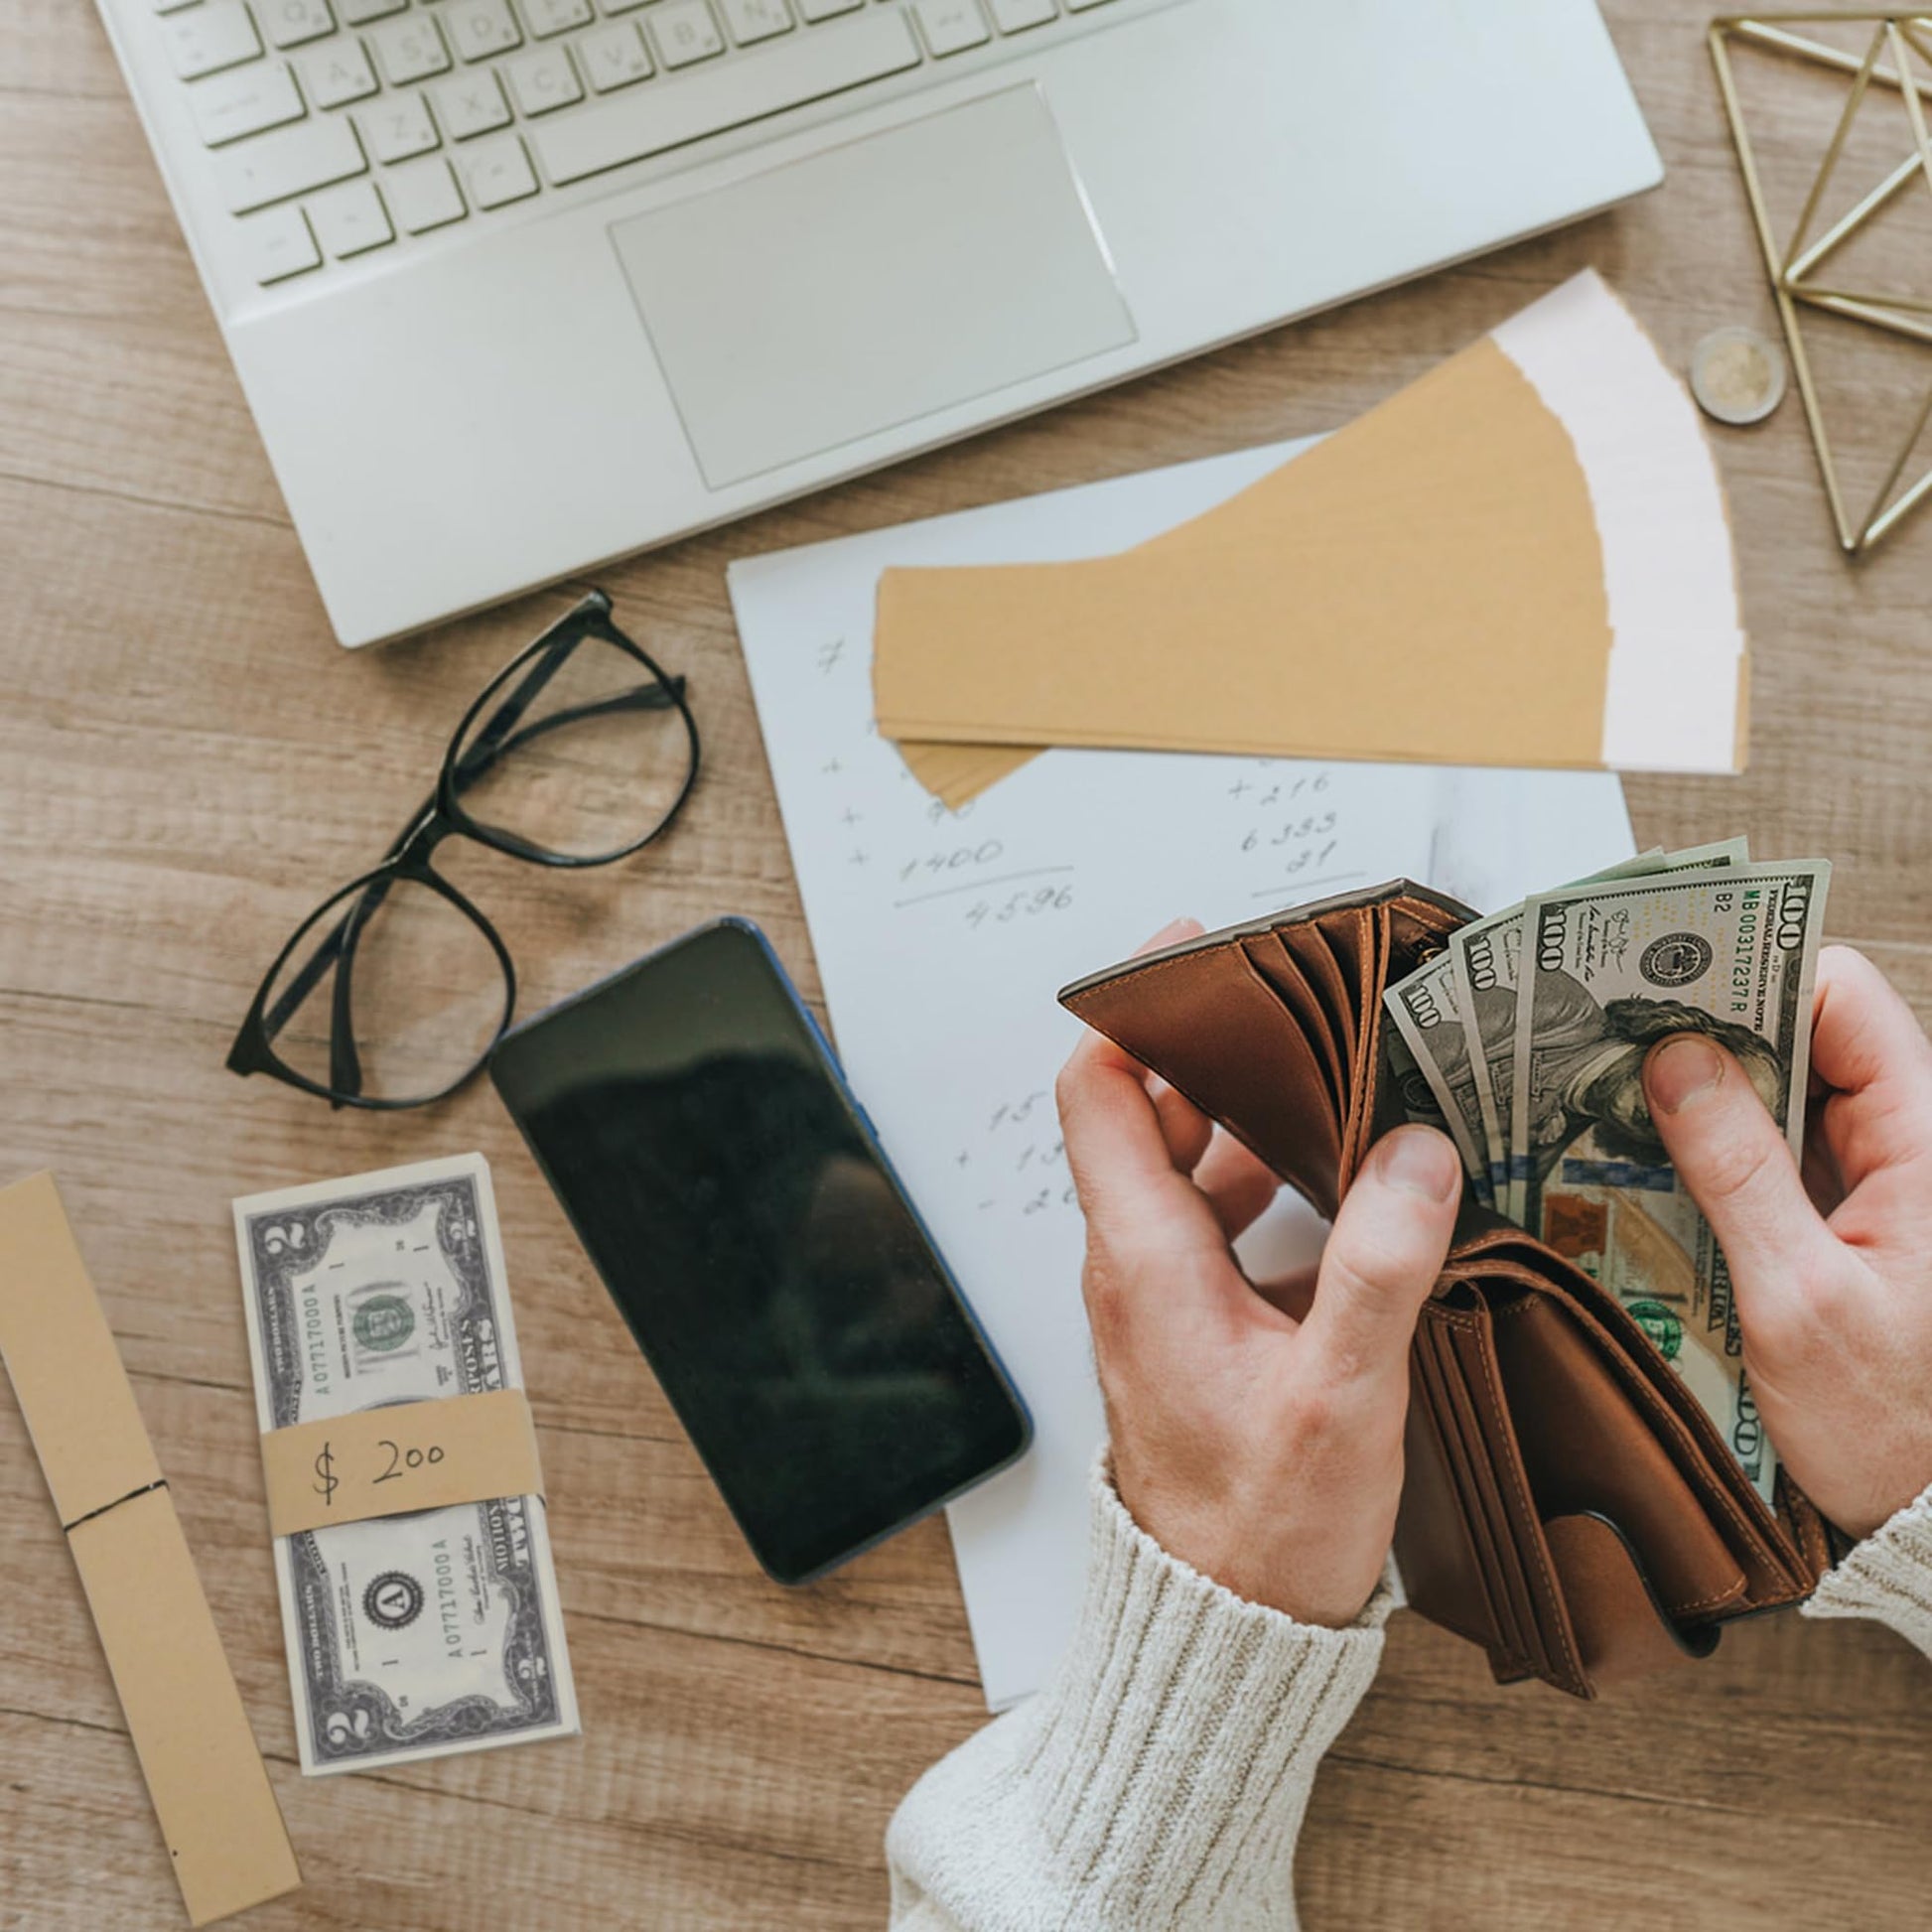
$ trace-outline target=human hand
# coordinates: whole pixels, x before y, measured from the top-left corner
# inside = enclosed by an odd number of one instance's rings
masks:
[[[1097,1033],[1087,1035],[1060,1073],[1057,1092],[1066,1151],[1088,1227],[1083,1286],[1121,1500],[1142,1528],[1172,1554],[1243,1597],[1313,1624],[1348,1625],[1375,1591],[1390,1544],[1403,1477],[1403,1427],[1409,1396],[1408,1350],[1420,1310],[1444,1264],[1463,1178],[1452,1144],[1431,1128],[1402,1127],[1379,1142],[1343,1201],[1318,1269],[1282,1283],[1251,1284],[1229,1247],[1272,1201],[1281,1181],[1185,1099]],[[1150,947],[1199,933],[1191,920],[1168,927]]]
[[[1744,1362],[1767,1433],[1794,1480],[1832,1521],[1859,1538],[1869,1534],[1932,1482],[1932,1045],[1905,1004],[1873,965],[1854,950],[1834,946],[1820,953],[1811,1053],[1813,1104],[1802,1175],[1779,1129],[1730,1055],[1700,1035],[1679,1035],[1658,1043],[1645,1061],[1645,1089],[1655,1124],[1673,1163],[1715,1231],[1728,1264],[1740,1320]]]

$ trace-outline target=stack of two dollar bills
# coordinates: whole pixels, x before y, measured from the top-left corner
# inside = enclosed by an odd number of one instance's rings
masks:
[[[580,1728],[542,1496],[524,1495],[341,1524],[274,1540],[303,1771],[321,1774],[577,1733]],[[264,1432],[361,1410],[523,1386],[488,1169],[479,1154],[244,1198],[233,1204],[259,1420]]]
[[[1673,1170],[1644,1103],[1641,1074],[1648,1048],[1673,1033],[1700,1032],[1731,1051],[1801,1157],[1816,969],[1830,867],[1824,860],[1753,865],[1743,838],[1677,852],[1655,851],[1468,924],[1437,955],[1385,993],[1392,1066],[1408,1113],[1450,1134],[1478,1197],[1602,1283],[1645,1328],[1707,1410],[1762,1496],[1770,1500],[1777,1467],[1744,1373],[1728,1272],[1711,1229]]]

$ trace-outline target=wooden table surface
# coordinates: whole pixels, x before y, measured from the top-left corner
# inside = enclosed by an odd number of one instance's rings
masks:
[[[81,0],[10,0],[0,36],[0,1179],[57,1169],[180,1509],[308,1877],[306,1889],[251,1916],[264,1932],[311,1928],[872,1927],[887,1910],[880,1837],[895,1801],[922,1768],[985,1721],[944,1526],[929,1522],[818,1587],[789,1593],[761,1579],[492,1096],[480,1087],[433,1114],[374,1121],[223,1072],[225,1045],[266,959],[319,893],[367,865],[424,788],[454,718],[489,670],[575,593],[560,589],[384,652],[339,652],[97,20]],[[583,1739],[323,1781],[298,1775],[228,1213],[231,1195],[478,1147],[493,1161],[523,1355],[551,1484],[556,1558],[586,1726]],[[1536,1688],[1496,1691],[1475,1651],[1406,1616],[1393,1626],[1381,1679],[1327,1762],[1302,1844],[1300,1891],[1309,1926],[1918,1928],[1932,1899],[1932,1675],[1878,1628],[1777,1619],[1733,1631],[1714,1662],[1587,1709]],[[1340,424],[1586,263],[1619,285],[1676,362],[1716,324],[1770,319],[1693,8],[1674,0],[1614,0],[1611,26],[1672,172],[1664,190],[1619,212],[608,572],[621,617],[689,680],[708,741],[706,778],[673,839],[608,874],[562,881],[486,856],[465,863],[525,970],[527,1011],[717,911],[757,917],[809,992],[817,982],[724,589],[733,557]],[[1932,680],[1924,666],[1932,515],[1856,570],[1835,553],[1799,413],[1790,405],[1760,431],[1721,433],[1756,653],[1753,764],[1743,779],[1631,781],[1639,838],[1685,844],[1745,828],[1762,853],[1833,858],[1832,920],[1932,1012]],[[182,1910],[79,1589],[14,1404],[0,1396],[0,1928],[60,1932],[178,1926]]]

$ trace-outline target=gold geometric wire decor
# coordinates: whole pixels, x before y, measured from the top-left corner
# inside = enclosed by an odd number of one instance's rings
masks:
[[[1800,309],[1816,309],[1932,345],[1932,301],[1908,295],[1856,290],[1825,279],[1828,263],[1855,234],[1915,183],[1932,195],[1932,16],[1922,11],[1877,10],[1849,12],[1774,13],[1717,18],[1710,29],[1709,44],[1755,226],[1841,545],[1852,556],[1868,552],[1932,493],[1932,467],[1901,490],[1897,485],[1932,413],[1932,387],[1910,424],[1905,440],[1864,516],[1857,522],[1850,516],[1801,327]],[[1775,234],[1732,71],[1729,43],[1734,40],[1852,76],[1846,105],[1787,246]],[[1874,85],[1897,92],[1910,141],[1906,157],[1845,214],[1813,238],[1812,225],[1863,103]],[[1872,24],[1872,36],[1863,58],[1792,30],[1847,22]],[[1926,65],[1924,78],[1912,58]]]

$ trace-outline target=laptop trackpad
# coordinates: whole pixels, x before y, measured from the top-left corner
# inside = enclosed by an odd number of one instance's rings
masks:
[[[611,231],[707,483],[717,488],[1133,343],[1135,330],[1056,127],[1037,86],[1022,85],[615,224]]]

